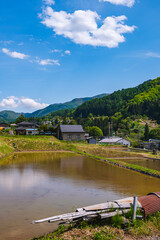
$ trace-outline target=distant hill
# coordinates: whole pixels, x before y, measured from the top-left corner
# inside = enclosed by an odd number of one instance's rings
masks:
[[[93,97],[79,98],[74,99],[71,101],[63,103],[52,104],[47,107],[43,109],[38,110],[32,113],[24,113],[24,116],[28,118],[31,117],[42,117],[48,114],[52,113],[56,111],[59,111],[69,109],[73,109],[77,107],[83,103],[92,99],[96,98],[100,98],[105,96],[108,94],[101,94]],[[18,113],[13,111],[7,110],[5,110],[0,112],[0,122],[4,122],[6,123],[14,121],[19,117],[21,113]],[[62,111],[63,113],[64,115],[64,111]]]
[[[13,111],[7,110],[3,110],[5,111],[1,111],[0,114],[0,122],[6,122],[4,123],[15,121],[20,115],[20,113],[17,113]]]
[[[80,117],[85,118],[87,117],[89,113],[91,113],[95,116],[111,116],[115,114],[116,112],[120,112],[126,117],[129,115],[145,115],[160,122],[160,78],[158,78],[153,80],[149,80],[143,83],[136,87],[125,89],[119,90],[109,95],[99,99],[94,99],[84,103],[78,107],[77,108],[74,113],[74,118]]]
[[[108,94],[100,94],[102,95],[93,96],[95,97],[78,98],[74,99],[71,101],[63,103],[52,104],[47,107],[43,109],[38,110],[32,113],[27,113],[26,112],[25,117],[42,117],[50,113],[60,110],[76,108],[77,107],[83,103],[92,99],[99,98],[101,98],[107,95]]]

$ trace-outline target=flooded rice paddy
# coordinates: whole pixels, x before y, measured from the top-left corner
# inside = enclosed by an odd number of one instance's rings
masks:
[[[44,233],[55,229],[57,225],[47,223],[36,225],[31,224],[32,220],[38,219],[63,213],[73,211],[78,207],[99,203],[134,195],[144,195],[150,192],[159,191],[160,180],[155,178],[149,177],[141,174],[104,163],[91,158],[71,153],[64,153],[40,152],[38,153],[18,153],[7,159],[0,166],[0,239],[6,240],[11,239],[21,240],[44,234]]]
[[[143,167],[156,170],[160,171],[160,160],[156,159],[158,160],[154,159],[143,158],[141,159],[128,159],[124,160],[120,159],[120,161],[122,161],[133,164],[142,166]]]

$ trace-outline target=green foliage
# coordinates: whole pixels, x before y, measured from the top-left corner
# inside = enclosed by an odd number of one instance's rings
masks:
[[[99,127],[95,126],[91,126],[93,127],[87,127],[85,128],[86,132],[88,132],[90,136],[92,136],[96,138],[101,137],[99,136],[103,136],[103,132],[102,131]]]
[[[122,215],[121,217],[118,213],[117,215],[113,216],[111,220],[112,226],[115,227],[121,228],[123,224],[123,220]]]
[[[1,111],[0,114],[0,122],[5,122],[6,123],[14,121],[20,116],[20,113],[17,113],[13,111],[5,110],[3,111]]]
[[[94,234],[92,239],[95,240],[120,240],[121,239],[120,236],[115,236],[117,235],[113,234],[109,231],[105,230],[102,228],[102,229]]]
[[[16,120],[16,123],[19,123],[27,120],[27,118],[23,115],[25,114],[21,114]]]
[[[95,116],[105,116],[105,115],[109,116],[113,116],[115,113],[119,112],[123,113],[121,114],[126,117],[130,115],[138,115],[138,114],[147,116],[157,120],[160,120],[160,78],[156,78],[158,79],[147,81],[137,87],[119,90],[109,95],[99,99],[95,99],[84,103],[75,110],[74,115],[76,118],[80,117],[87,118],[87,116],[91,113]]]
[[[92,99],[96,98],[100,98],[106,95],[107,94],[100,94],[102,95],[93,96],[95,97],[82,98],[78,98],[74,99],[71,101],[63,103],[57,104],[52,104],[45,108],[40,110],[38,110],[30,114],[29,113],[24,116],[28,117],[33,117],[31,116],[37,117],[41,117],[45,116],[50,113],[60,110],[69,109],[73,109],[77,107],[83,103]]]
[[[150,130],[149,134],[149,138],[154,139],[159,139],[160,141],[160,128],[155,128],[151,130]]]
[[[145,126],[144,139],[144,140],[148,140],[149,138],[149,127],[147,123]]]

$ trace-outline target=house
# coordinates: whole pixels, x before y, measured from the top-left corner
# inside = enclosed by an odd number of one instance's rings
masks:
[[[77,140],[75,141],[85,140],[85,131],[84,131],[82,126],[80,125],[60,125],[59,134],[59,138],[62,140],[74,140],[72,141]]]
[[[0,130],[8,129],[9,127],[9,125],[5,123],[0,123]]]
[[[38,134],[38,130],[35,128],[27,128],[26,131],[26,135],[37,135]]]
[[[131,147],[129,146],[131,146],[131,142],[128,140],[123,138],[117,137],[112,137],[108,138],[105,138],[99,141],[99,143],[106,144],[119,144],[123,145]]]
[[[149,139],[149,149],[153,150],[154,149],[160,149],[160,140],[154,139]]]
[[[43,123],[41,124],[46,125],[51,125],[52,123],[52,121],[43,121]]]
[[[17,124],[17,128],[15,130],[17,135],[36,135],[37,133],[37,127],[39,126],[32,122],[22,122]]]
[[[87,137],[86,140],[89,144],[96,144],[96,139],[95,138],[91,136],[92,137]]]

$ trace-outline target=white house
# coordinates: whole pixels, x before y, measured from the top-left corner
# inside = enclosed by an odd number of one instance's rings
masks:
[[[110,144],[119,144],[123,145],[131,147],[129,146],[131,146],[131,142],[128,140],[124,138],[116,137],[111,137],[109,138],[105,138],[100,141],[99,142],[99,143]]]
[[[37,133],[38,133],[36,128],[29,128],[27,129],[26,130],[26,135],[37,135]]]

